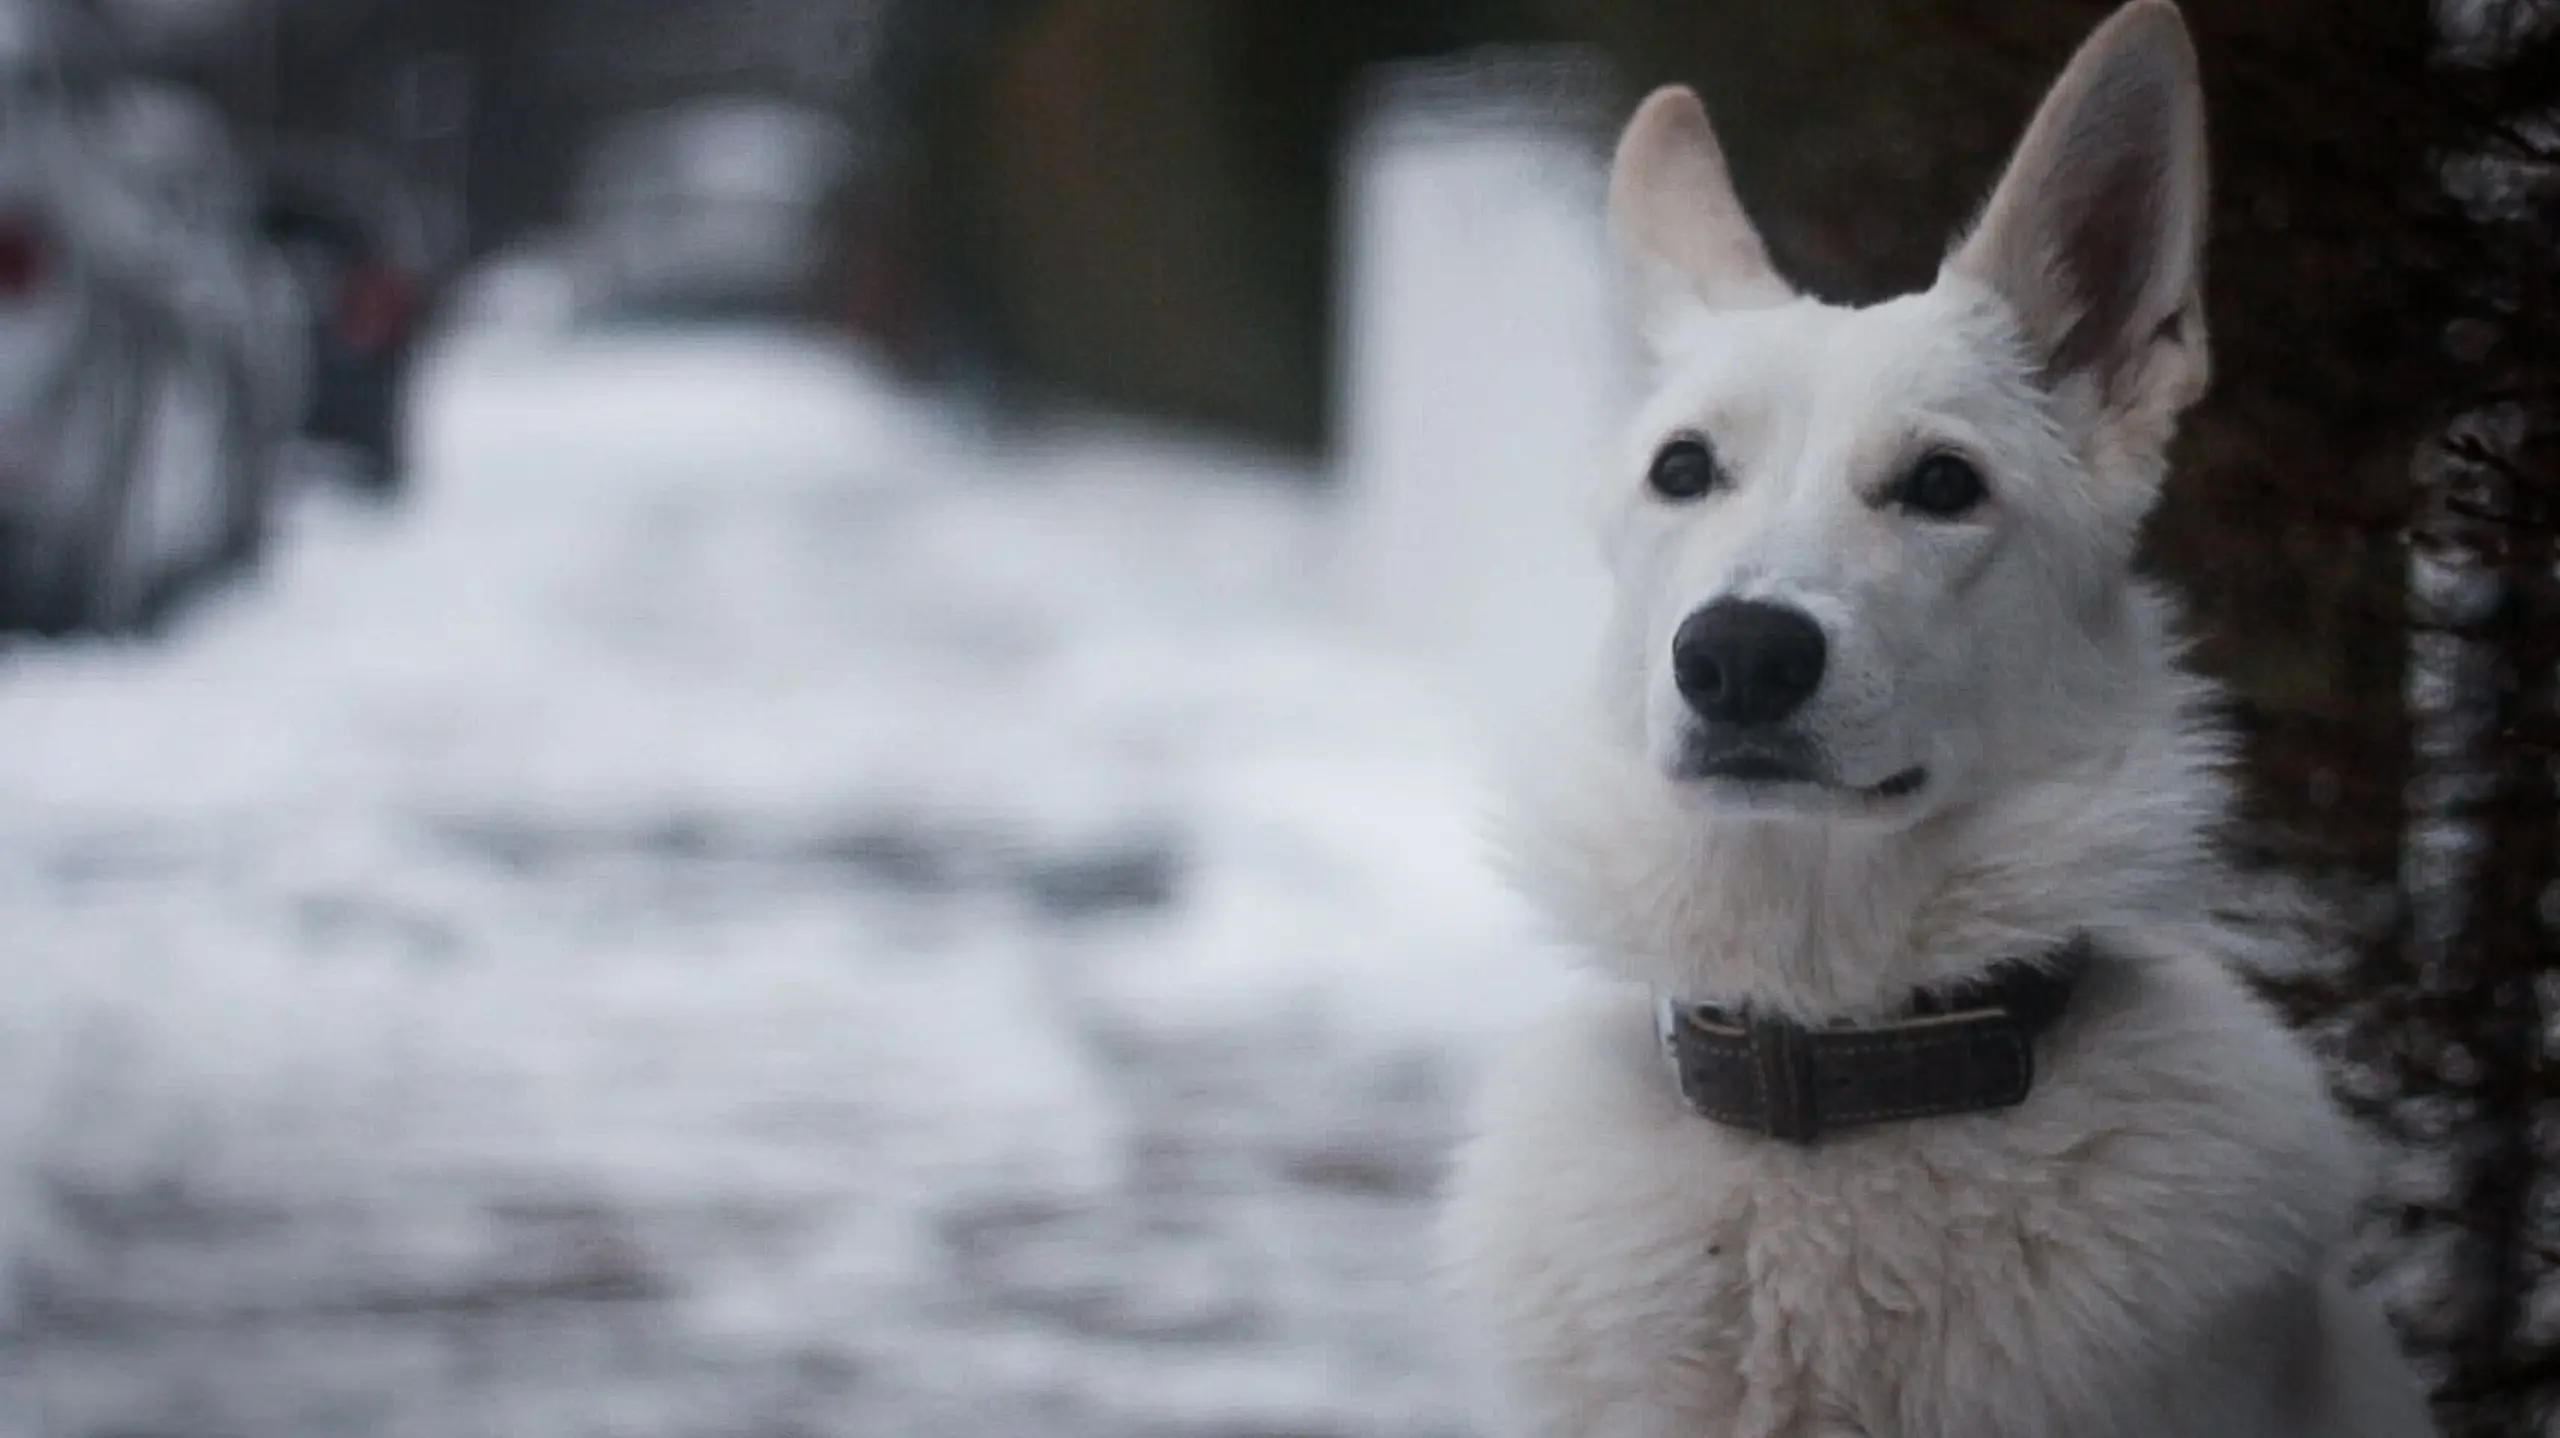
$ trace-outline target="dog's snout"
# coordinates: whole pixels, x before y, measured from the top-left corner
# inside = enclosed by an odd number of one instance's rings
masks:
[[[1680,693],[1699,716],[1715,724],[1766,725],[1783,720],[1803,706],[1818,689],[1826,666],[1827,648],[1823,630],[1808,616],[1796,609],[1763,602],[1727,599],[1713,602],[1685,618],[1671,642],[1675,681]]]

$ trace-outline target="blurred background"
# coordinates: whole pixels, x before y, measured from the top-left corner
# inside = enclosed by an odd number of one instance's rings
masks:
[[[1490,1041],[1557,991],[1559,966],[1479,852],[1486,769],[1568,675],[1596,582],[1562,506],[1626,379],[1598,217],[1602,154],[1634,95],[1671,78],[1702,89],[1781,268],[1822,296],[1859,301],[1920,284],[2102,0],[0,0],[0,1267],[0,1438],[293,1438],[313,1434],[1449,1436],[1478,1431],[1424,1272],[1429,1205],[1468,1079]],[[2560,1408],[2560,1135],[2554,1101],[2560,376],[2560,30],[2548,5],[2482,0],[2189,0],[2215,123],[2214,395],[2191,423],[2149,561],[2184,587],[2244,738],[2247,858],[2331,901],[2334,964],[2261,976],[2330,1056],[2341,1092],[2400,1145],[2364,1254],[2460,1436],[2550,1433]]]

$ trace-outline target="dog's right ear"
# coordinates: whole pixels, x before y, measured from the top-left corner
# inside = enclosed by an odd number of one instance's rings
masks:
[[[1621,137],[1612,167],[1609,204],[1611,226],[1625,259],[1648,327],[1680,308],[1736,309],[1772,306],[1790,301],[1795,294],[1771,264],[1760,237],[1735,194],[1721,149],[1698,96],[1684,86],[1665,86],[1642,102]]]

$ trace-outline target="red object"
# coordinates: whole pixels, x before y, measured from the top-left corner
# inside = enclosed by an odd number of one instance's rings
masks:
[[[27,298],[36,292],[46,280],[48,269],[48,247],[43,236],[32,223],[19,216],[0,217],[0,299],[15,300]]]
[[[350,348],[366,351],[382,349],[404,338],[414,317],[417,300],[415,286],[400,272],[383,267],[365,267],[352,270],[341,283],[338,300],[337,326],[342,341]]]

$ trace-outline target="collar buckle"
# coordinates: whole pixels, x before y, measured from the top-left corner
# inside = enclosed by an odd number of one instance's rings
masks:
[[[1807,1146],[1822,1134],[1822,1115],[1816,1092],[1815,1049],[1812,1036],[1803,1025],[1784,1016],[1754,1015],[1747,1020],[1749,1056],[1761,1099],[1762,1126],[1772,1138]]]

